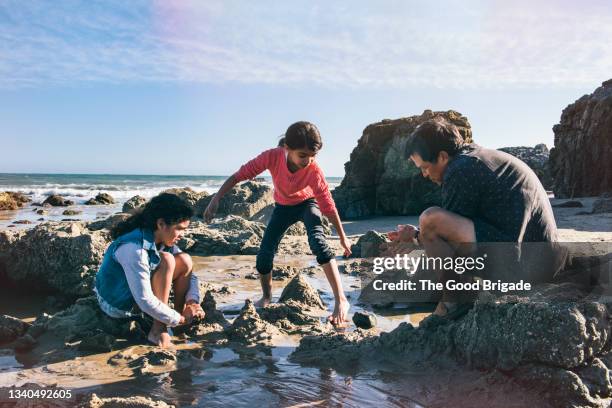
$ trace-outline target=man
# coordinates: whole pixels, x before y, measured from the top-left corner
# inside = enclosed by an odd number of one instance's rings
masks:
[[[442,207],[429,207],[419,217],[419,229],[410,225],[398,226],[398,230],[389,233],[389,239],[396,241],[411,241],[416,238],[423,246],[428,257],[455,257],[469,252],[473,253],[474,244],[508,242],[514,243],[531,242],[553,242],[557,240],[557,229],[549,199],[541,183],[534,172],[522,161],[504,152],[483,148],[473,144],[465,145],[457,128],[442,118],[436,118],[423,123],[413,132],[406,145],[405,154],[421,171],[423,176],[441,186]],[[434,313],[443,316],[448,314],[457,304],[446,290]],[[440,280],[457,279],[460,275],[437,271]]]

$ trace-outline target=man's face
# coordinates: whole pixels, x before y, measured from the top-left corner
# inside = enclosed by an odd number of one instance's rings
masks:
[[[410,158],[414,163],[417,168],[419,168],[423,176],[424,177],[429,179],[433,182],[439,185],[442,184],[444,173],[448,164],[449,157],[447,152],[441,151],[438,156],[438,158],[435,163],[424,161],[418,153],[415,153],[410,156]]]
[[[185,230],[189,227],[190,221],[186,220],[175,224],[166,224],[163,219],[159,219],[157,223],[157,227],[156,234],[159,239],[166,247],[170,247],[174,245],[179,241],[183,234]]]

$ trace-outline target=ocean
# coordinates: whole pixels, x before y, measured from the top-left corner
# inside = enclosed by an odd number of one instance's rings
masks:
[[[167,189],[189,187],[197,192],[204,191],[215,194],[228,176],[149,175],[115,175],[93,174],[14,174],[0,173],[0,192],[5,191],[21,192],[28,195],[32,199],[32,203],[40,203],[48,196],[54,194],[61,195],[75,202],[74,208],[83,212],[77,216],[66,216],[62,214],[66,208],[59,207],[48,209],[47,213],[42,215],[35,212],[39,207],[29,205],[18,211],[0,211],[0,228],[12,225],[16,228],[28,228],[41,221],[69,219],[88,221],[98,218],[102,218],[116,212],[120,211],[124,202],[133,196],[138,195],[149,198]],[[85,206],[83,203],[99,193],[108,193],[115,199],[116,204],[108,206]],[[327,180],[331,190],[339,185],[342,177],[328,177]],[[262,180],[271,185],[271,177],[265,175]]]

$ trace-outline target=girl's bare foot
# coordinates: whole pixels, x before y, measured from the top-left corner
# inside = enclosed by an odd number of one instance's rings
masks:
[[[336,300],[334,310],[331,316],[328,317],[328,320],[334,325],[338,326],[342,326],[346,325],[349,321],[348,316],[348,312],[350,308],[350,303],[345,299],[341,300],[337,301]]]
[[[266,307],[272,303],[271,298],[266,297],[264,296],[254,304],[256,308],[262,308]]]
[[[167,331],[163,330],[162,331],[152,328],[149,333],[147,337],[148,341],[154,345],[163,348],[172,348],[173,346],[170,335]]]

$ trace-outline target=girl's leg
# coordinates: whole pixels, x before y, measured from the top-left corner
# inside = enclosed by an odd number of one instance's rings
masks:
[[[348,321],[348,312],[350,305],[345,296],[340,277],[334,253],[329,246],[325,238],[321,217],[321,213],[314,199],[306,201],[306,207],[303,213],[302,218],[307,230],[309,244],[313,254],[317,256],[317,261],[322,267],[333,292],[335,300],[335,305],[333,313],[329,318],[331,323],[341,325]]]
[[[190,281],[190,276],[192,272],[192,267],[193,265],[191,257],[185,253],[179,253],[175,255],[174,254],[175,266],[173,277],[174,299],[174,309],[180,313],[182,313],[185,305],[185,297],[189,289]]]
[[[272,275],[273,261],[282,237],[288,228],[297,221],[299,212],[295,212],[295,207],[289,206],[282,206],[277,204],[275,207],[267,226],[256,258],[256,268],[260,275],[260,282],[262,289],[262,298],[254,304],[257,307],[266,307],[272,300]]]
[[[152,291],[157,298],[163,303],[168,304],[169,296],[176,264],[173,254],[162,252],[160,254],[161,259],[160,263],[155,271],[151,280]],[[170,347],[172,345],[170,336],[164,324],[158,321],[154,321],[148,336],[149,341],[164,348]]]

